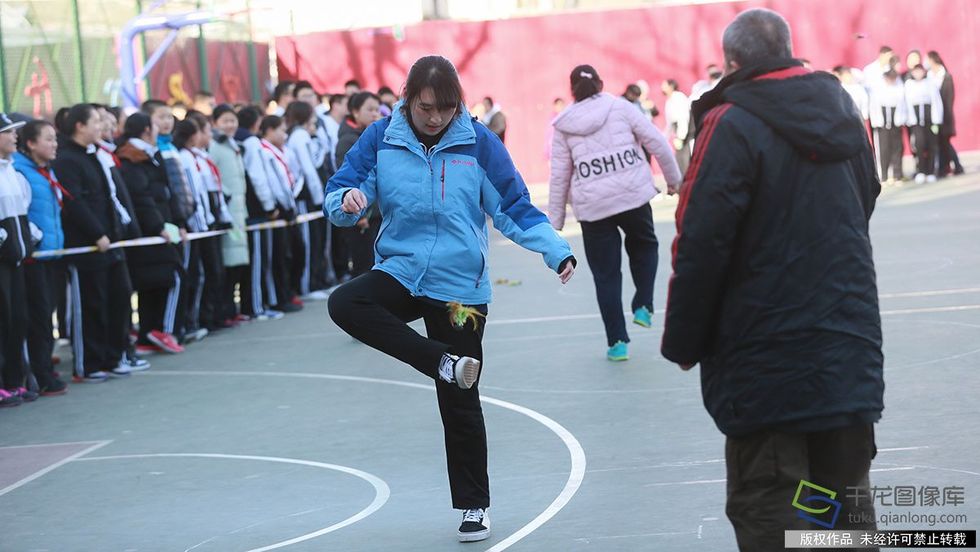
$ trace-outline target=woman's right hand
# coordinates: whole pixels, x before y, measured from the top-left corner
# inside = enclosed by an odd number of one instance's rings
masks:
[[[360,213],[367,207],[367,200],[365,195],[358,188],[352,188],[351,190],[345,193],[342,205],[342,211],[349,214]]]

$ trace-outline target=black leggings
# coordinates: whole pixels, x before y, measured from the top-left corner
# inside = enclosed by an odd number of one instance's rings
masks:
[[[393,277],[381,271],[370,271],[337,288],[331,295],[328,304],[330,316],[341,329],[367,345],[404,362],[435,381],[439,406],[444,428],[446,452],[453,507],[457,509],[489,508],[489,485],[487,471],[487,451],[486,432],[477,384],[466,390],[438,378],[438,367],[442,355],[447,352],[482,360],[482,340],[485,322],[481,317],[475,328],[470,322],[462,329],[457,329],[450,323],[445,303],[413,296]],[[427,337],[421,335],[407,324],[420,318],[424,320]],[[486,313],[486,305],[475,305],[481,312]]]

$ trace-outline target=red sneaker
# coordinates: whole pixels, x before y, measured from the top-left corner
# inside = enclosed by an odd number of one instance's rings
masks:
[[[176,354],[184,352],[184,348],[179,344],[175,338],[171,335],[158,330],[153,330],[147,335],[147,339],[166,353]]]
[[[291,299],[290,303],[297,306],[302,307],[304,304],[302,300],[297,296],[295,296]]]
[[[161,348],[155,345],[149,344],[139,344],[135,346],[136,355],[140,356],[159,353],[164,352]]]

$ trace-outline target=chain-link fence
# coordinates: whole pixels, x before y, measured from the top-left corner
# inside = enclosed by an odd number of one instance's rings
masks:
[[[203,1],[101,0],[3,0],[0,4],[0,110],[50,118],[59,107],[81,102],[95,102],[120,105],[120,69],[119,64],[120,32],[137,14],[148,12],[162,16],[201,10],[214,14],[209,24],[183,28],[157,64],[141,82],[141,98],[155,97],[174,103],[192,98],[195,91],[206,89],[214,92],[219,101],[244,102],[260,100],[269,78],[268,45],[252,43],[246,2],[232,0],[224,2]],[[149,31],[140,36],[134,46],[139,72],[143,64],[165,40],[168,30]]]

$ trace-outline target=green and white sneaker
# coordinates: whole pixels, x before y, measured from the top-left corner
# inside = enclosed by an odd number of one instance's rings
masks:
[[[624,361],[629,360],[627,343],[618,340],[613,346],[608,349],[607,354],[607,359],[611,361]]]
[[[652,312],[643,305],[634,311],[634,316],[633,323],[645,328],[650,328],[652,325]]]

